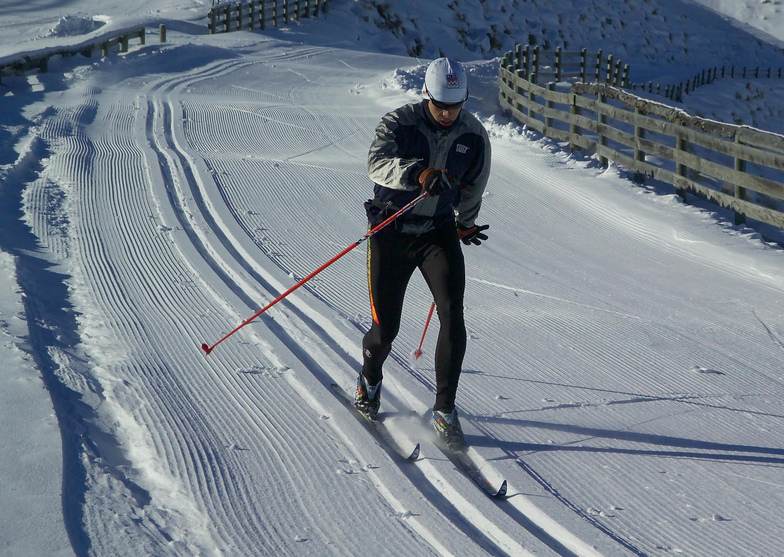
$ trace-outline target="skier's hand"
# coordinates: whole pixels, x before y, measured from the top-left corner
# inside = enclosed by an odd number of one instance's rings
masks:
[[[447,173],[445,169],[426,168],[418,175],[418,182],[424,190],[431,196],[436,196],[450,190],[452,186]]]
[[[474,226],[467,228],[458,225],[458,235],[460,239],[465,245],[469,245],[472,243],[480,246],[482,241],[486,241],[489,237],[482,232],[488,229],[489,225]]]

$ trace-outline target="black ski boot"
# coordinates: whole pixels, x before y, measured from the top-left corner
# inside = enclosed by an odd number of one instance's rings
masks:
[[[361,373],[358,378],[357,387],[355,395],[354,404],[359,411],[365,414],[371,419],[375,420],[379,411],[381,399],[381,382],[373,386],[368,385],[367,381]]]
[[[459,452],[463,451],[467,448],[463,432],[458,417],[456,408],[451,411],[453,412],[433,411],[433,426],[437,434],[443,443],[448,446],[451,450]]]

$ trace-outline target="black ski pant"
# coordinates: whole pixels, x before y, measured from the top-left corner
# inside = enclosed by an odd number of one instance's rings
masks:
[[[403,234],[391,227],[385,228],[368,240],[368,277],[373,324],[363,340],[363,374],[371,386],[382,380],[382,366],[391,351],[392,344],[399,330],[405,292],[412,274],[418,267],[429,287],[436,305],[440,326],[435,355],[436,399],[433,409],[449,412],[453,409],[466,346],[466,331],[464,319],[465,264],[455,224],[449,224],[420,235]]]

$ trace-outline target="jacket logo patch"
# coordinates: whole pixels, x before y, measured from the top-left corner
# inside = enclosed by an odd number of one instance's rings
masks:
[[[456,151],[461,154],[465,154],[469,151],[469,147],[466,146],[461,144],[456,144]]]

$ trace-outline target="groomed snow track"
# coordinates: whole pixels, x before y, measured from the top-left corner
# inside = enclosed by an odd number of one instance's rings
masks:
[[[509,497],[501,501],[485,496],[404,418],[412,410],[425,411],[434,393],[432,364],[411,367],[405,355],[418,341],[430,297],[421,280],[412,282],[401,337],[386,370],[383,410],[399,445],[422,443],[422,459],[406,464],[358,423],[330,388],[334,382],[350,390],[360,367],[360,340],[368,324],[364,253],[353,252],[205,356],[199,345],[214,342],[365,232],[361,205],[371,189],[363,168],[372,131],[383,112],[412,98],[384,81],[395,69],[414,65],[411,59],[303,45],[240,33],[209,46],[196,44],[127,55],[118,61],[127,73],[97,64],[42,112],[27,144],[42,167],[19,176],[28,183],[21,202],[29,229],[66,276],[67,294],[54,292],[71,320],[69,338],[40,341],[53,399],[67,391],[76,425],[63,437],[70,466],[82,469],[66,478],[64,501],[79,508],[81,518],[67,523],[76,553],[105,555],[176,554],[362,555],[370,542],[378,555],[647,555],[655,551],[743,551],[749,538],[775,537],[765,504],[757,502],[784,461],[784,451],[766,438],[781,418],[773,400],[784,390],[779,368],[783,283],[777,254],[743,231],[721,231],[715,219],[651,189],[640,188],[546,142],[535,146],[496,134],[494,172],[482,217],[491,223],[492,241],[470,254],[467,304],[471,341],[459,399],[473,458],[491,480],[509,479]],[[724,501],[743,501],[746,520],[725,519]],[[664,288],[656,275],[672,271],[677,288]],[[41,330],[55,327],[58,315],[41,315]],[[719,481],[732,495],[713,499],[712,486]],[[722,429],[713,428],[708,410],[722,413]],[[745,473],[751,478],[741,489],[732,482]],[[673,501],[689,500],[680,513],[672,510]],[[482,99],[482,76],[477,74],[477,99]],[[695,429],[681,433],[685,416]],[[715,536],[716,527],[740,532]],[[684,488],[705,475],[713,480]],[[688,527],[666,527],[679,519]]]

